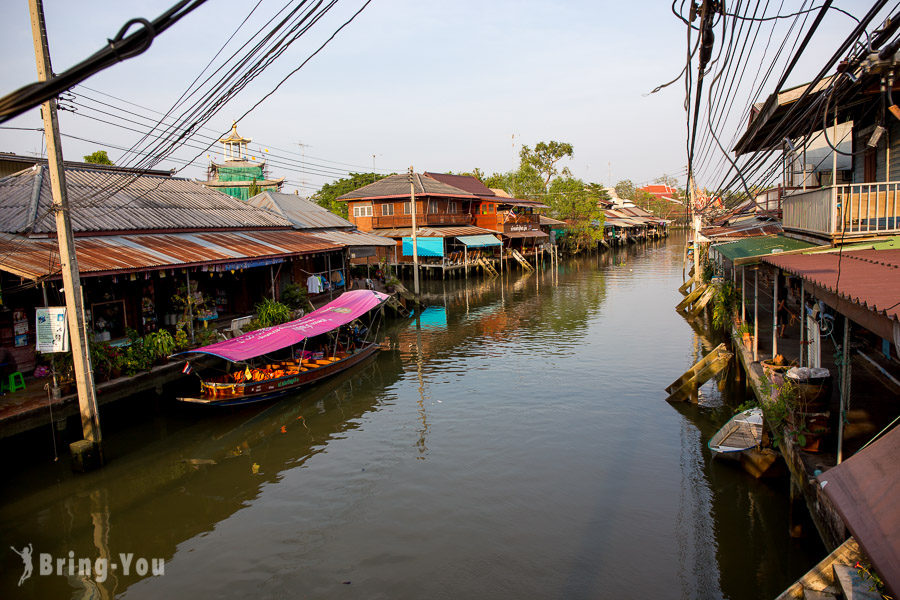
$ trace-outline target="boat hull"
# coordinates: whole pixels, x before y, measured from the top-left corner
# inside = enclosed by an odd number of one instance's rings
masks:
[[[730,460],[739,460],[743,452],[759,446],[762,440],[762,430],[763,418],[761,409],[755,408],[743,412],[736,415],[709,440],[708,445],[713,454],[714,458],[720,458]]]
[[[338,374],[362,362],[376,353],[380,348],[379,344],[372,343],[337,361],[298,373],[277,378],[254,382],[217,385],[213,394],[203,394],[199,397],[178,397],[179,401],[198,404],[220,406],[233,406],[271,400],[290,394],[299,389]]]

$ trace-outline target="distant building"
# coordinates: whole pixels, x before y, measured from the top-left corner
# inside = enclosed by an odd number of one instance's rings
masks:
[[[283,187],[284,178],[269,179],[266,166],[266,161],[260,157],[259,161],[248,152],[247,146],[253,139],[244,138],[237,133],[235,122],[229,135],[218,140],[223,144],[223,152],[224,162],[221,164],[211,161],[208,170],[208,180],[200,183],[246,202],[250,197],[251,186],[257,185],[258,190],[254,190],[254,194],[264,191],[278,191]]]

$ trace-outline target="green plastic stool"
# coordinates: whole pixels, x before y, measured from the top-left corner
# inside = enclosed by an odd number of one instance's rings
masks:
[[[26,385],[24,381],[24,375],[20,372],[17,371],[9,375],[8,386],[7,386],[10,393],[12,393],[20,389],[26,389]]]

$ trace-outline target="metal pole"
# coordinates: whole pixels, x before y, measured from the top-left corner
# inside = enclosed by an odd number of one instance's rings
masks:
[[[188,270],[185,270],[187,283],[186,290],[186,304],[188,311],[188,320],[191,343],[194,344],[194,336],[193,321],[194,319],[192,310],[193,294],[191,288],[191,282]]]
[[[331,263],[330,259],[331,257],[329,252],[326,256],[327,256],[327,273],[326,280],[329,285],[329,299],[332,300],[333,298],[333,286],[331,280]]]
[[[779,274],[777,268],[773,278],[773,304],[772,327],[772,359],[777,355],[777,340],[778,326],[779,324],[777,319],[778,309],[778,284]]]
[[[754,331],[753,354],[753,358],[754,362],[758,361],[758,335],[759,331],[758,322],[758,317],[759,313],[758,308],[758,266],[754,271]]]
[[[419,268],[417,246],[417,226],[416,217],[417,209],[415,195],[414,174],[413,167],[409,166],[408,177],[410,184],[411,210],[412,218],[412,237],[414,272],[414,294],[418,297],[420,292],[419,287]]]
[[[801,367],[805,366],[806,342],[806,320],[807,322],[805,303],[805,280],[801,279],[800,306],[800,354],[799,358]]]
[[[745,266],[742,265],[741,272],[742,276],[741,297],[741,319],[742,323],[746,321],[746,303],[745,301],[746,287]]]
[[[844,315],[844,337],[842,351],[841,380],[840,401],[838,442],[837,453],[837,464],[842,463],[843,432],[845,415],[849,402],[850,387],[849,382],[849,318]]]
[[[276,300],[275,291],[275,285],[274,270],[273,265],[270,265],[270,272],[271,290],[272,300],[274,301]]]
[[[76,251],[72,232],[57,112],[56,100],[52,99],[42,104],[42,115],[48,154],[48,168],[50,177],[66,303],[66,312],[72,348],[73,361],[84,439],[99,449],[102,438],[99,420],[99,414],[87,341],[87,331],[84,317],[81,285]],[[29,0],[29,6],[38,78],[42,82],[53,78],[42,4],[42,0]]]

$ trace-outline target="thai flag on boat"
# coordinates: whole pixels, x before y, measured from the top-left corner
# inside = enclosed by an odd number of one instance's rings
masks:
[[[184,367],[182,371],[184,375],[185,374],[189,374],[192,372],[192,368],[189,362],[186,362]]]

